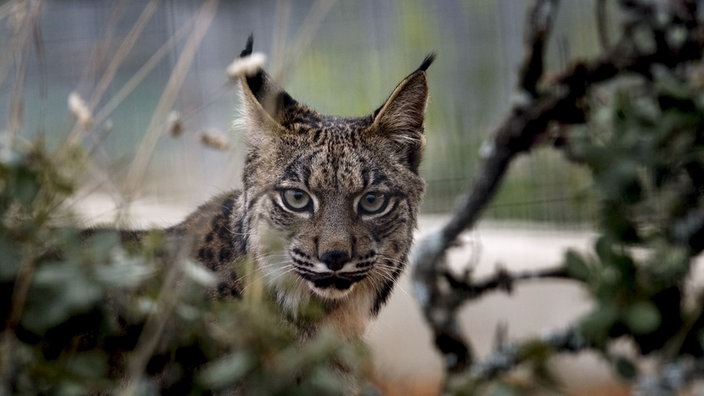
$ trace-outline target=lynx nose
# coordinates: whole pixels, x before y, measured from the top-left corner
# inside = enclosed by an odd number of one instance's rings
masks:
[[[328,268],[333,271],[337,271],[341,269],[350,259],[350,258],[347,252],[339,250],[332,250],[324,253],[319,259],[324,263],[325,263]]]

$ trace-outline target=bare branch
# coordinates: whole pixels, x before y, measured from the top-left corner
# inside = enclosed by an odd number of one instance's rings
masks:
[[[521,78],[519,84],[520,88],[533,96],[537,96],[537,85],[543,75],[544,67],[544,55],[546,42],[551,30],[558,5],[558,0],[541,0],[536,2],[529,15],[526,25],[526,51],[525,56],[520,73]]]
[[[515,104],[511,114],[495,134],[495,138],[483,150],[484,163],[474,182],[470,194],[466,196],[447,224],[439,232],[422,240],[415,249],[413,263],[414,270],[413,274],[415,290],[418,301],[435,334],[435,343],[444,356],[447,370],[451,372],[461,371],[472,358],[472,352],[461,333],[454,313],[464,300],[457,300],[452,294],[439,288],[438,281],[442,272],[444,253],[454,242],[458,235],[475,221],[482,209],[493,196],[512,158],[523,149],[524,143],[517,144],[522,138],[524,128],[543,131],[549,118],[540,117],[540,112],[535,112],[536,105],[531,106],[531,97],[537,95],[538,82],[542,78],[545,43],[549,34],[557,7],[557,0],[537,0],[534,4],[526,24],[528,31],[527,52],[521,68],[522,74],[519,80],[519,89],[527,101],[520,101]],[[538,105],[537,109],[547,110]],[[529,126],[531,118],[534,125]]]
[[[555,331],[534,340],[527,340],[516,343],[510,343],[501,346],[487,358],[480,362],[476,362],[472,367],[469,373],[469,377],[474,380],[489,380],[503,373],[512,369],[530,357],[530,353],[526,353],[528,348],[534,348],[537,344],[549,348],[554,351],[564,353],[569,352],[573,353],[578,352],[590,347],[579,331],[573,328],[567,328],[567,329]]]
[[[458,298],[462,298],[462,302],[480,297],[484,293],[496,290],[500,290],[510,294],[516,282],[531,280],[546,279],[559,279],[576,280],[567,271],[564,267],[559,267],[540,270],[527,271],[515,274],[511,274],[504,268],[499,267],[493,277],[479,282],[474,282],[470,279],[459,279],[449,271],[446,271],[442,274],[448,283],[458,294]]]

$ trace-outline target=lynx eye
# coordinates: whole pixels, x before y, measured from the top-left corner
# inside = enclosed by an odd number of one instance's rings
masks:
[[[300,212],[309,211],[312,206],[312,200],[309,194],[301,190],[297,189],[285,189],[280,191],[281,197],[284,204],[289,210],[296,212]]]
[[[359,214],[371,215],[380,213],[386,208],[388,201],[388,197],[384,194],[371,192],[364,195],[360,200],[358,204],[358,210]]]

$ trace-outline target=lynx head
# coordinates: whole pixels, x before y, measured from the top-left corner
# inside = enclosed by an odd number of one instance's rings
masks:
[[[256,258],[258,267],[281,303],[295,313],[298,305],[311,299],[318,300],[328,307],[336,307],[346,303],[354,304],[368,316],[374,315],[385,301],[406,263],[424,185],[418,173],[424,141],[423,122],[428,93],[425,71],[434,58],[429,55],[418,69],[402,80],[383,105],[369,115],[357,118],[346,118],[322,115],[295,100],[275,84],[261,67],[242,77],[243,122],[248,131],[249,152],[243,178],[251,230],[247,251]],[[251,38],[241,56],[252,54]]]

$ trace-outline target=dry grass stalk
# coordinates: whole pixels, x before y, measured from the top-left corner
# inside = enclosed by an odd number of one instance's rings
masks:
[[[279,48],[281,54],[271,68],[271,74],[276,82],[284,84],[286,80],[286,72],[294,69],[301,55],[311,42],[326,16],[336,2],[336,0],[318,0],[312,6],[295,37],[292,44],[284,46],[289,50],[283,53],[284,44],[287,32],[282,29],[287,27],[288,23],[280,23],[280,33],[276,34],[277,40],[274,44],[274,48]],[[280,3],[281,14],[287,15],[286,9]]]
[[[113,80],[118,69],[132,49],[144,30],[151,17],[156,10],[158,4],[158,0],[151,0],[144,9],[123,42],[122,42],[102,76],[89,102],[89,109],[94,109],[100,101],[108,87]],[[81,126],[78,122],[70,133],[64,144],[64,148],[75,146],[81,139]],[[61,153],[66,150],[60,150]]]
[[[128,201],[133,197],[140,187],[144,178],[148,165],[162,131],[161,127],[166,120],[168,113],[172,107],[184,82],[187,72],[195,57],[197,50],[215,15],[218,4],[218,0],[210,0],[203,5],[198,13],[197,21],[181,55],[178,60],[163,92],[148,126],[146,134],[139,146],[128,173],[124,191]]]

